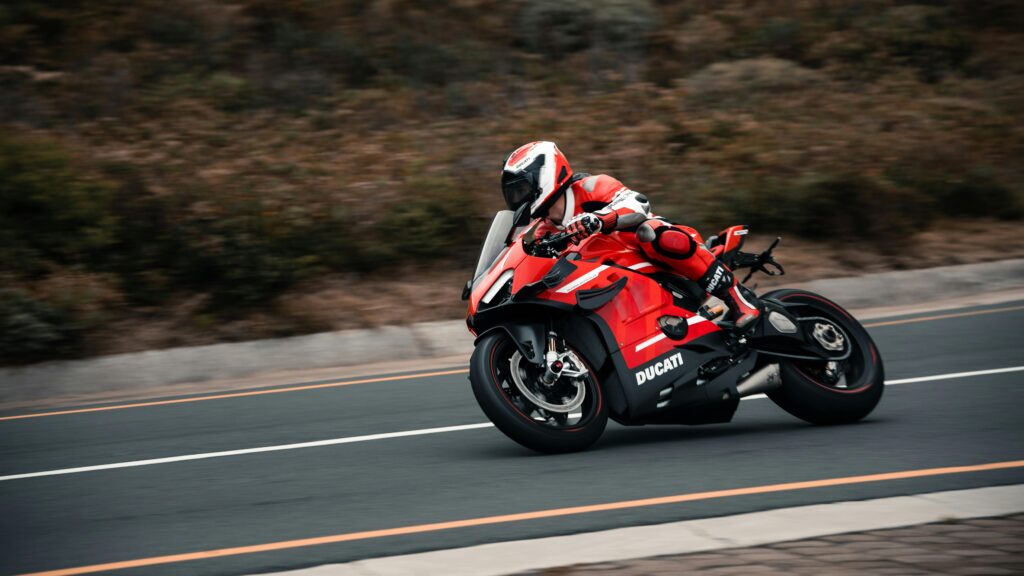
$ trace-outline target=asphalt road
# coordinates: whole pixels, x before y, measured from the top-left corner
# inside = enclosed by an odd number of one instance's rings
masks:
[[[765,399],[743,401],[732,424],[697,427],[610,427],[592,451],[572,455],[538,456],[518,446],[492,427],[27,478],[0,480],[0,574],[24,573],[482,517],[787,482],[1024,459],[1024,411],[1019,397],[1024,371],[889,386],[878,409],[865,422],[841,427],[816,427],[799,422]],[[458,374],[281,393],[0,421],[0,477],[44,471],[485,422],[471,395],[465,374]],[[562,516],[241,554],[119,570],[117,574],[227,574],[256,573],[426,550],[730,514],[797,505],[1024,482],[1024,467],[999,470],[796,490]],[[871,327],[891,380],[1024,365],[1024,301],[945,312],[963,316]]]

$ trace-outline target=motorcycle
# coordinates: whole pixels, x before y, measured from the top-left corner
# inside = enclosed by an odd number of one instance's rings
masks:
[[[761,296],[762,316],[753,328],[741,332],[723,319],[724,306],[711,303],[694,281],[662,271],[652,263],[625,266],[617,262],[639,257],[613,234],[595,234],[574,245],[564,232],[533,240],[528,212],[497,212],[482,247],[474,277],[463,289],[463,299],[469,301],[467,326],[476,337],[469,376],[474,397],[487,417],[510,439],[538,452],[561,453],[586,449],[600,438],[610,418],[623,425],[725,423],[732,419],[741,398],[763,393],[791,415],[815,424],[851,423],[867,416],[879,402],[884,386],[883,361],[866,329],[842,307],[819,294],[797,289],[773,290]],[[718,257],[731,269],[775,275],[786,272],[771,255],[779,240],[758,254],[741,252],[748,228],[734,225],[718,236]],[[636,229],[645,218],[621,223]]]

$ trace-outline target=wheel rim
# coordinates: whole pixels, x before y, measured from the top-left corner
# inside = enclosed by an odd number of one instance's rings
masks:
[[[550,386],[534,380],[522,354],[517,350],[510,359],[510,374],[518,390],[524,398],[534,405],[548,412],[559,414],[567,414],[571,417],[580,417],[575,411],[581,407],[586,397],[586,390],[583,378],[572,379],[565,383],[560,384],[557,380]]]
[[[863,378],[870,368],[862,342],[852,332],[845,319],[829,306],[822,306],[800,303],[810,312],[807,316],[821,316],[825,321],[815,320],[808,328],[812,339],[827,352],[842,351],[846,345],[850,347],[850,354],[843,360],[826,362],[804,361],[793,361],[792,366],[804,377],[820,387],[839,393],[857,393],[870,388],[871,380]]]
[[[537,425],[553,429],[570,431],[583,427],[593,419],[600,409],[600,393],[591,371],[587,376],[571,379],[564,377],[559,378],[550,386],[544,385],[540,378],[542,369],[527,361],[512,341],[506,341],[496,346],[492,355],[491,367],[496,387],[509,405],[525,419]]]

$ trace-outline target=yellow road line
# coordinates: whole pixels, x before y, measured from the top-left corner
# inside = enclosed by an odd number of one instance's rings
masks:
[[[948,319],[975,316],[1013,311],[1024,310],[1024,306],[1015,306],[1003,308],[983,310],[959,313],[955,313],[917,318],[863,324],[866,328],[907,324],[922,322]]]
[[[363,540],[523,521],[697,501],[751,495],[936,476],[1021,468],[1024,464],[1024,460],[1017,460],[974,465],[924,469],[776,484],[743,488],[721,490],[544,510],[417,525],[308,538],[145,558],[32,573],[23,576],[68,576],[98,572],[249,554]]]
[[[117,405],[75,409],[0,417],[0,421],[93,412],[116,410],[152,406],[186,403],[212,400],[273,394],[374,383],[468,373],[468,368],[451,370],[355,380],[278,388],[250,391],[154,401]]]

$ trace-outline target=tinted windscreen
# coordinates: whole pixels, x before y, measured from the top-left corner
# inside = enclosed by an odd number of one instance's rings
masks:
[[[487,271],[506,246],[505,242],[514,224],[514,212],[506,210],[496,213],[482,247],[474,276],[475,280]]]

